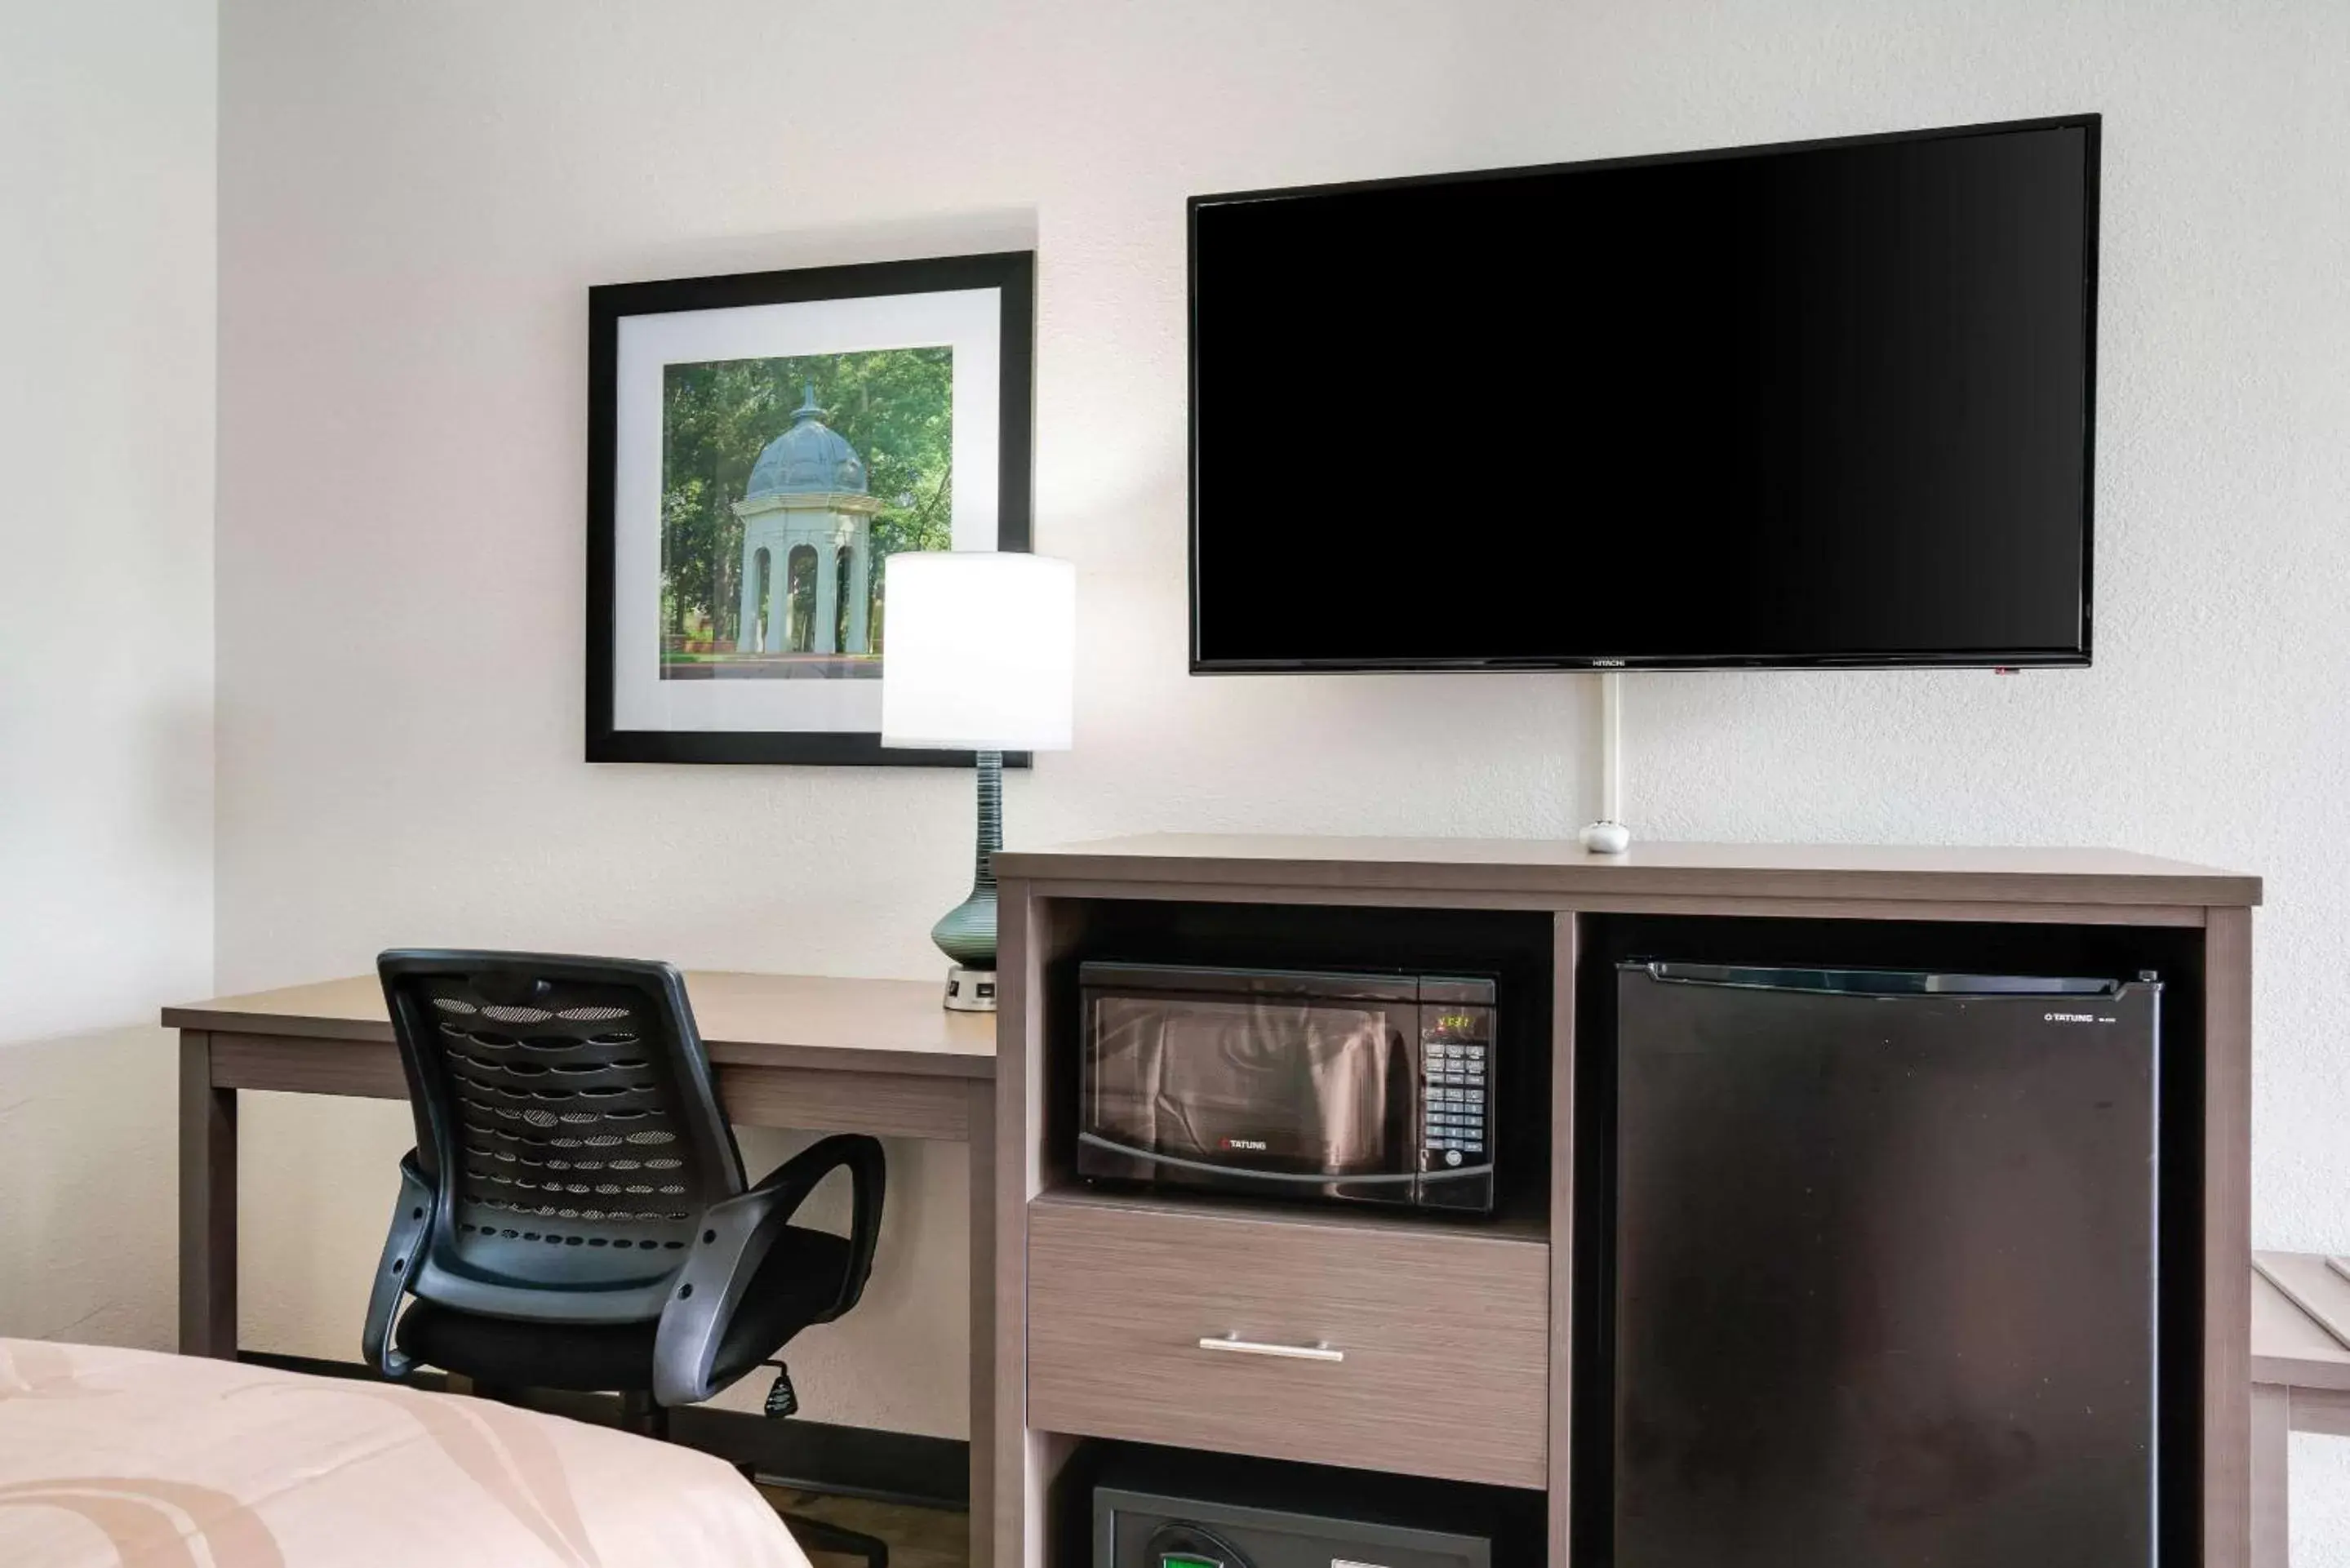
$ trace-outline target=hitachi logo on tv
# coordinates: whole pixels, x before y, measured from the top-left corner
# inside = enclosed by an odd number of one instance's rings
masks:
[[[1618,669],[1627,667],[1627,660],[1620,658],[1596,658],[1590,660],[1591,667],[1596,669]]]
[[[1220,1140],[1220,1147],[1229,1150],[1255,1151],[1259,1152],[1267,1151],[1270,1146],[1265,1140],[1251,1138],[1225,1137]]]

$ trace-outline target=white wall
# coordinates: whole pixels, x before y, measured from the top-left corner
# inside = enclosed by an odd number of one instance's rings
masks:
[[[210,0],[99,0],[64,6],[0,0],[0,1333],[168,1345],[174,1336],[174,1051],[153,1022],[157,1003],[206,992],[212,971],[212,777],[215,9]]]
[[[1573,677],[1191,680],[1183,674],[1183,198],[1193,192],[1814,136],[2094,109],[2106,113],[2097,667],[2072,673],[1676,676],[1636,680],[1629,722],[1634,822],[1648,834],[1700,837],[2109,843],[2250,867],[2271,879],[2260,931],[2257,1232],[2265,1244],[2350,1245],[2350,1073],[2333,997],[2350,920],[2350,846],[2336,825],[2350,764],[2349,275],[2350,9],[2333,0],[2236,5],[1995,0],[1892,8],[1866,0],[1466,4],[885,4],[816,8],[728,0],[635,5],[228,0],[224,26],[220,960],[224,984],[257,985],[358,970],[388,941],[509,942],[660,953],[691,963],[931,976],[925,926],[962,891],[968,778],[915,772],[587,767],[579,759],[586,287],[593,283],[962,247],[1031,232],[1039,251],[1037,542],[1083,568],[1080,747],[1009,784],[1015,842],[1162,826],[1558,835],[1575,826],[1586,691]],[[249,1342],[348,1355],[403,1128],[388,1107],[302,1104],[253,1116]],[[802,1386],[816,1414],[959,1433],[962,1199],[951,1158],[901,1147],[884,1280],[855,1319],[810,1336]],[[1266,422],[1292,398],[1350,398],[1362,410],[1358,450],[1299,456],[1302,508],[1315,462],[1379,462],[1405,388],[1325,387],[1268,347]],[[2303,1563],[2350,1563],[2350,1467],[2306,1454]]]

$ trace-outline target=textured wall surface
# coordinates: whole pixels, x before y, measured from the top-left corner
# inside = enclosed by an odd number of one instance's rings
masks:
[[[2345,202],[2350,10],[2331,0],[2251,5],[1988,0],[1897,8],[1855,0],[1472,4],[878,5],[821,12],[745,0],[623,6],[226,0],[224,31],[219,963],[224,985],[258,985],[355,970],[389,941],[495,942],[661,953],[687,962],[925,977],[937,971],[923,929],[962,891],[970,780],[920,772],[585,767],[579,757],[585,288],[594,283],[983,245],[1031,234],[1040,253],[1036,537],[1082,568],[1080,742],[1007,788],[1015,842],[1160,827],[1558,836],[1586,816],[1587,686],[1571,676],[1191,680],[1183,673],[1183,197],[1204,191],[1796,138],[2095,109],[2106,115],[2098,462],[2098,663],[2088,672],[1644,676],[1630,690],[1628,788],[1640,831],[1682,837],[2111,843],[2260,870],[2257,1233],[2266,1244],[2350,1244],[2350,1076],[2332,996],[2350,919],[2350,847],[2337,824],[2350,759],[2350,208]],[[248,1342],[347,1355],[403,1130],[385,1106],[302,1105],[257,1112],[249,1158]],[[960,1432],[961,1181],[951,1158],[903,1149],[882,1286],[796,1359],[815,1413]],[[1269,344],[1261,394],[1272,430],[1291,399],[1353,399],[1362,414],[1355,450],[1299,454],[1301,518],[1317,463],[1381,462],[1418,389],[1323,385]],[[2350,1564],[2350,1466],[2317,1445],[2303,1455],[2303,1564]],[[1670,569],[1660,519],[1624,518],[1623,552],[1641,569]],[[1544,508],[1496,494],[1496,528]],[[1423,302],[1394,329],[1440,332]]]
[[[0,1333],[168,1346],[173,1329],[174,1051],[152,1021],[158,1002],[205,992],[211,976],[215,6],[208,0],[94,0],[71,5],[0,4]]]

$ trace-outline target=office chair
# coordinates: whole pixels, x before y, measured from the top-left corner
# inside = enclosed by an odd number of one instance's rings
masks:
[[[626,1426],[666,1441],[670,1408],[702,1400],[769,1359],[803,1327],[836,1319],[857,1303],[872,1265],[886,1187],[882,1146],[869,1136],[829,1136],[749,1187],[677,969],[665,963],[493,952],[390,950],[378,963],[407,1080],[418,1145],[400,1163],[400,1193],[369,1301],[363,1344],[368,1364],[398,1379],[421,1362],[474,1380],[478,1386],[619,1392]],[[787,1222],[820,1180],[837,1168],[851,1176],[853,1224],[847,1239]],[[823,1521],[785,1514],[806,1545],[888,1567],[885,1542]],[[768,1413],[786,1416],[797,1404],[781,1363]]]

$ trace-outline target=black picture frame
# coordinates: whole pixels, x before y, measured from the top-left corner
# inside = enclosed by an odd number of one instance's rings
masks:
[[[1035,253],[1019,251],[599,286],[589,288],[585,758],[589,763],[737,763],[973,767],[976,754],[967,751],[884,748],[878,733],[857,732],[624,730],[615,727],[614,670],[617,562],[616,471],[619,459],[618,369],[619,323],[626,317],[778,304],[993,288],[1000,300],[998,550],[1032,549]],[[1030,754],[1004,753],[1004,766],[1027,767]]]

